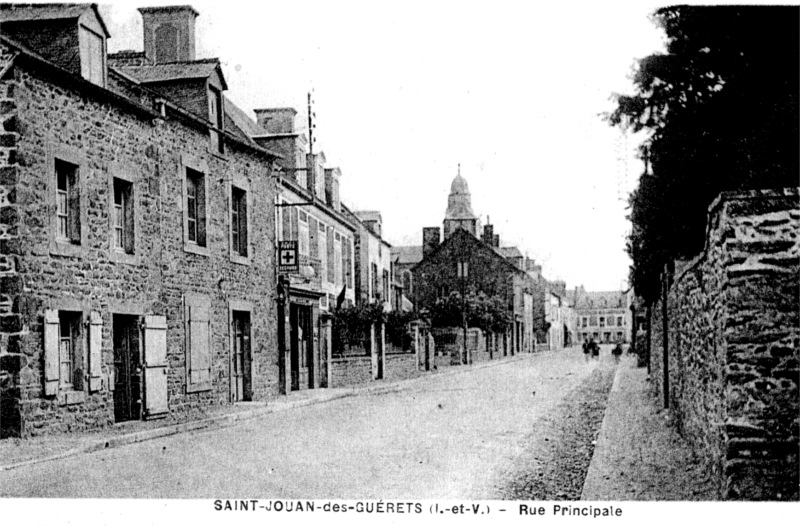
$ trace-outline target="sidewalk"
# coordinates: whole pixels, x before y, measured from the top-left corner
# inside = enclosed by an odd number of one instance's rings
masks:
[[[659,501],[701,501],[716,500],[713,482],[702,465],[693,455],[688,445],[670,424],[668,414],[651,393],[646,368],[636,368],[636,356],[624,356],[618,367],[598,439],[584,484],[581,500],[592,501],[619,501],[636,500]]]
[[[439,372],[422,374],[414,378],[389,382],[380,380],[372,383],[354,387],[332,388],[297,391],[285,396],[275,397],[263,402],[247,402],[220,407],[203,418],[177,424],[169,420],[133,421],[115,425],[99,431],[56,435],[22,439],[4,439],[0,441],[0,471],[16,469],[40,463],[158,438],[195,430],[225,427],[266,414],[327,402],[351,396],[379,394],[401,391],[419,381],[467,372],[472,370],[504,364],[517,360],[542,354],[523,354],[466,366],[453,366]]]

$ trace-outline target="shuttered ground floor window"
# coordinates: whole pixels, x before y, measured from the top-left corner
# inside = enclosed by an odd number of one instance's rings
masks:
[[[211,301],[209,297],[195,294],[187,294],[184,299],[185,345],[186,371],[186,393],[211,390]]]

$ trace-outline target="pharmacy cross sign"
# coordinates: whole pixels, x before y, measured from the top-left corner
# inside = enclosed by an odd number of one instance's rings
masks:
[[[278,254],[278,272],[299,272],[298,242],[295,240],[293,241],[279,241]]]

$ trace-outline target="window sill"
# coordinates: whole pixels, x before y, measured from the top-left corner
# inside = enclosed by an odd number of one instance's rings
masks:
[[[82,391],[61,391],[59,394],[59,405],[71,405],[80,404],[85,402],[85,393]]]
[[[184,242],[183,250],[186,252],[207,257],[209,256],[209,250],[207,246],[205,247],[197,245],[198,244]]]
[[[186,393],[193,393],[206,391],[210,391],[212,386],[210,380],[209,382],[205,382],[194,384],[186,384]]]
[[[138,265],[140,262],[140,258],[136,254],[124,252],[116,249],[111,249],[109,252],[109,257],[110,261],[134,265]]]
[[[49,244],[49,250],[50,254],[55,255],[67,256],[82,257],[85,252],[85,248],[80,244],[73,243],[66,240],[52,240]]]
[[[208,153],[219,160],[220,160],[228,163],[229,159],[225,154],[222,154],[210,147],[208,147],[207,150]]]
[[[246,266],[250,266],[252,261],[251,257],[247,256],[246,257],[232,252],[230,255],[230,261],[236,264],[244,265]]]

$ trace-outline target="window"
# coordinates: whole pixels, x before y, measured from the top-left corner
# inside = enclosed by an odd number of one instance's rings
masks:
[[[588,326],[588,317],[582,317],[582,319],[581,323],[582,323],[581,327],[584,328]]]
[[[205,177],[203,173],[187,167],[186,172],[186,238],[188,243],[202,247],[206,247],[206,198]]]
[[[309,231],[308,214],[302,211],[299,211],[299,253],[302,255],[309,255],[309,239],[310,235]]]
[[[55,173],[57,185],[57,238],[61,241],[65,241],[79,245],[81,241],[80,206],[80,202],[78,178],[78,166],[56,158],[55,163]]]
[[[405,295],[410,298],[413,293],[412,289],[413,285],[413,278],[411,273],[409,270],[405,270],[402,274],[403,282],[403,286],[405,291]]]
[[[80,313],[67,312],[61,311],[59,317],[59,388],[72,390],[76,389],[81,390],[81,371],[78,365],[78,356],[80,341],[79,335],[80,331]]]
[[[617,319],[617,326],[623,326],[623,318],[622,316],[618,316]]]
[[[610,327],[614,325],[614,318],[613,316],[609,316],[607,322],[608,320],[608,326]]]
[[[379,294],[379,282],[378,269],[376,264],[372,263],[370,268],[371,272],[371,288],[370,295],[371,299],[376,299]]]
[[[87,80],[100,86],[105,86],[105,45],[104,38],[100,35],[81,25],[79,35],[80,56],[81,64],[81,75]]]
[[[247,195],[246,191],[236,187],[231,187],[231,245],[233,253],[241,257],[248,257],[248,222]]]
[[[209,114],[209,119],[213,127],[209,132],[213,151],[219,154],[225,154],[225,149],[222,134],[224,119],[223,103],[221,93],[219,90],[209,85],[208,92]]]
[[[599,326],[601,327],[605,327],[605,317],[601,317],[603,316],[599,317]]]
[[[390,297],[389,296],[389,273],[385,268],[382,272],[382,301],[388,301]]]
[[[184,298],[185,346],[187,375],[186,392],[193,392],[211,390],[211,341],[210,320],[211,302],[208,297],[194,294],[187,294]]]
[[[616,340],[621,342],[623,339],[623,333],[621,332],[617,332],[616,335]]]
[[[112,211],[113,249],[131,254],[134,250],[133,186],[130,182],[115,178],[113,180],[113,206]]]

